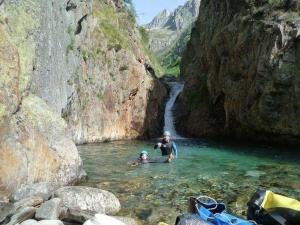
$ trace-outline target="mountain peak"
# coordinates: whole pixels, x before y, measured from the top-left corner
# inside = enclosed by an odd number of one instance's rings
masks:
[[[202,0],[188,0],[182,7],[182,5],[177,7],[173,12],[170,12],[166,10],[164,10],[161,12],[156,16],[154,18],[149,24],[145,25],[145,28],[150,29],[167,28],[175,31],[184,29],[193,22],[196,18],[199,12],[200,2]]]

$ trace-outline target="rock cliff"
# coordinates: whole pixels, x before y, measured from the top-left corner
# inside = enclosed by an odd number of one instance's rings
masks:
[[[122,1],[114,0],[99,1],[81,0],[50,1],[44,0],[26,0],[22,1],[0,1],[0,176],[0,191],[2,195],[8,194],[25,184],[47,181],[62,185],[74,182],[84,175],[81,161],[74,143],[94,142],[110,139],[136,138],[145,135],[155,135],[161,126],[161,113],[166,92],[163,85],[157,80],[152,78],[138,61],[139,57],[148,57],[140,50],[139,37],[134,20],[128,13]]]
[[[199,137],[208,136],[224,136],[239,137],[286,143],[299,142],[300,136],[300,57],[299,45],[300,25],[299,14],[300,6],[298,1],[275,1],[271,0],[259,1],[244,1],[228,0],[224,1],[212,0],[202,0],[199,16],[182,60],[181,75],[186,81],[186,85],[180,100],[180,121],[178,125],[182,131],[186,132],[190,135]]]

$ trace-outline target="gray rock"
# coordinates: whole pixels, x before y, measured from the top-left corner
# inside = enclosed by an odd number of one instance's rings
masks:
[[[184,214],[184,215],[177,217],[176,222],[176,224],[174,225],[210,225],[210,223],[203,221],[198,218],[200,217],[195,214]]]
[[[58,220],[42,220],[37,223],[40,225],[64,225],[62,221]]]
[[[60,198],[54,198],[42,204],[40,208],[37,209],[35,216],[36,219],[43,219],[54,220],[59,218],[61,210],[62,204],[62,202]]]
[[[27,185],[25,186],[13,193],[12,197],[12,201],[16,202],[17,201],[34,196],[40,196],[45,200],[49,199],[52,193],[55,189],[54,185],[50,183],[44,182],[40,183],[36,183],[31,185]]]
[[[63,187],[54,192],[54,196],[61,198],[64,204],[68,209],[73,210],[77,210],[88,211],[92,213],[114,214],[118,212],[121,206],[119,201],[114,194],[107,191],[102,190],[95,188],[74,186],[74,187],[68,186],[70,187]]]
[[[60,216],[60,217],[63,221],[70,222],[74,222],[81,223],[81,224],[90,219],[94,217],[95,213],[94,213],[87,211],[77,210],[71,209],[67,209],[65,213],[64,211]]]
[[[14,225],[22,222],[29,219],[33,218],[34,215],[36,211],[36,208],[34,207],[26,207],[22,209],[14,215],[12,216],[10,222],[6,225]]]
[[[138,224],[134,219],[127,217],[123,217],[115,216],[112,218],[114,218],[122,222],[127,225],[136,225]]]
[[[15,208],[13,204],[9,203],[0,203],[0,223],[1,223],[7,218],[13,215],[15,211]]]
[[[21,223],[20,225],[38,225],[38,222],[36,220],[32,219],[28,220],[27,220]]]
[[[16,210],[17,210],[23,207],[30,207],[30,206],[34,207],[39,205],[43,203],[44,200],[43,197],[39,196],[32,196],[27,198],[26,198],[14,203],[14,206]]]

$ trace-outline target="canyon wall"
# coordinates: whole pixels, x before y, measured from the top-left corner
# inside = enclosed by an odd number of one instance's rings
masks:
[[[21,1],[1,1],[0,6],[0,176],[0,189],[2,196],[7,195],[24,184],[47,181],[61,185],[73,183],[84,176],[81,159],[74,143],[87,143],[108,140],[125,139],[156,135],[161,125],[164,99],[166,95],[165,87],[145,70],[145,66],[137,61],[140,57],[147,57],[140,48],[140,38],[134,19],[128,12],[123,1],[59,0],[52,1],[42,0],[25,0]]]
[[[182,60],[181,71],[182,78],[186,80],[186,86],[178,104],[178,126],[181,131],[196,137],[221,137],[225,136],[284,143],[299,143],[300,137],[300,25],[299,17],[300,7],[298,1],[273,1],[227,0],[223,1],[213,0],[203,0],[201,3],[199,17],[192,32],[192,36]]]

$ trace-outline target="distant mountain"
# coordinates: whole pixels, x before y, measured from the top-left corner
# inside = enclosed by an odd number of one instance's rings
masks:
[[[180,60],[181,55],[185,47],[189,37],[191,31],[192,25],[197,18],[199,12],[200,4],[200,0],[189,0],[182,6],[180,6],[172,12],[165,10],[161,12],[148,24],[144,25],[144,28],[148,31],[149,35],[149,47],[152,52],[156,54],[161,61],[164,67],[171,67],[176,66]]]

